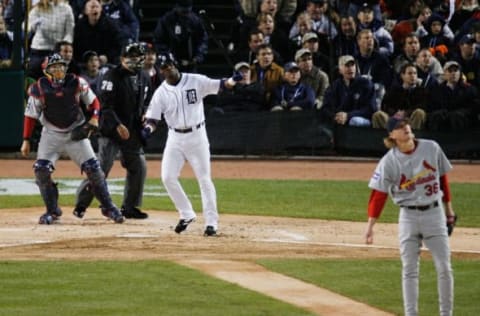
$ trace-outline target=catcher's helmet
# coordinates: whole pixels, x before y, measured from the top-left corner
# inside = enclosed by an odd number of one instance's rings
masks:
[[[64,60],[62,56],[56,53],[47,57],[46,62],[45,64],[44,62],[43,68],[46,69],[50,66],[56,64],[62,64],[66,66],[67,66],[67,62]]]
[[[168,65],[174,65],[176,68],[178,64],[176,60],[172,53],[166,53],[162,54],[159,54],[157,60],[158,65],[160,68],[165,67]]]
[[[61,55],[60,55],[56,53],[55,54],[48,56],[42,65],[43,70],[46,75],[50,77],[56,81],[62,81],[64,78],[66,73],[66,69],[68,65],[68,64]],[[49,70],[50,66],[57,65],[60,64],[64,66],[63,70],[59,69],[57,69],[53,71]]]

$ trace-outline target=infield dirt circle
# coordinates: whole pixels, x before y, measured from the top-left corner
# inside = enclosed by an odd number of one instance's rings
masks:
[[[203,238],[203,220],[200,215],[187,231],[179,235],[172,232],[179,216],[174,212],[150,211],[148,220],[129,220],[120,225],[107,221],[96,208],[90,209],[83,221],[72,216],[72,207],[62,207],[64,213],[59,224],[47,226],[37,224],[39,215],[43,212],[44,208],[14,209],[2,209],[0,225],[0,257],[4,260],[133,260],[152,259],[171,260],[183,265],[197,269],[216,277],[268,295],[322,315],[391,315],[385,312],[295,279],[271,272],[253,262],[258,258],[398,258],[397,225],[378,223],[376,227],[375,245],[365,246],[363,237],[365,223],[253,216],[229,215],[220,213],[220,236],[215,238]],[[367,182],[375,166],[376,162],[281,161],[217,160],[212,162],[213,178],[244,179],[308,179],[359,180]],[[480,258],[479,229],[457,227],[451,241],[452,253],[454,257]],[[0,178],[33,178],[32,160],[0,160]],[[449,175],[450,182],[480,182],[480,164],[457,164]],[[80,177],[80,172],[72,161],[62,160],[57,163],[54,177]],[[161,160],[148,160],[148,178],[159,178]],[[126,174],[117,161],[109,177],[121,178]],[[194,177],[191,169],[186,165],[181,177]]]

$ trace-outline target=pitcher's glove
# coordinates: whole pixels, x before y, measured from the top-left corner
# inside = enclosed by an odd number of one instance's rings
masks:
[[[446,225],[447,227],[448,235],[449,237],[452,233],[456,224],[457,220],[457,215],[452,215],[454,216],[447,216],[447,221]]]
[[[92,135],[97,132],[98,128],[98,127],[91,124],[87,122],[87,123],[84,124],[73,129],[71,133],[71,140],[76,141],[77,141],[81,140],[85,138],[89,138]]]

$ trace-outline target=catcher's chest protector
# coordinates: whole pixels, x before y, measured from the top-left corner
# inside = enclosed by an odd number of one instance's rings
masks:
[[[43,103],[44,107],[43,112],[48,121],[54,125],[63,128],[67,128],[76,121],[80,110],[78,96],[79,82],[78,78],[72,75],[67,75],[64,84],[58,87],[53,85],[51,81],[46,78],[41,78],[38,83],[43,99]]]

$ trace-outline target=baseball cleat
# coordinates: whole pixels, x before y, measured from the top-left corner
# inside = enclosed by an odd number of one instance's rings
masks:
[[[204,236],[215,236],[217,235],[216,231],[213,226],[207,226],[204,232]]]
[[[179,234],[183,231],[187,229],[188,225],[194,221],[195,220],[195,216],[194,218],[188,220],[182,219],[181,218],[175,228],[175,232],[178,234]]]
[[[116,223],[123,223],[125,219],[121,212],[116,208],[108,209],[102,208],[101,210],[103,215],[111,219]]]
[[[76,206],[74,210],[73,211],[73,215],[79,218],[83,218],[86,212],[86,208],[82,206]]]
[[[39,224],[45,225],[49,225],[53,223],[54,221],[52,214],[46,213],[42,215],[39,220]]]
[[[123,208],[122,207],[121,212],[125,218],[141,219],[145,219],[148,218],[148,214],[135,207],[128,209]]]

